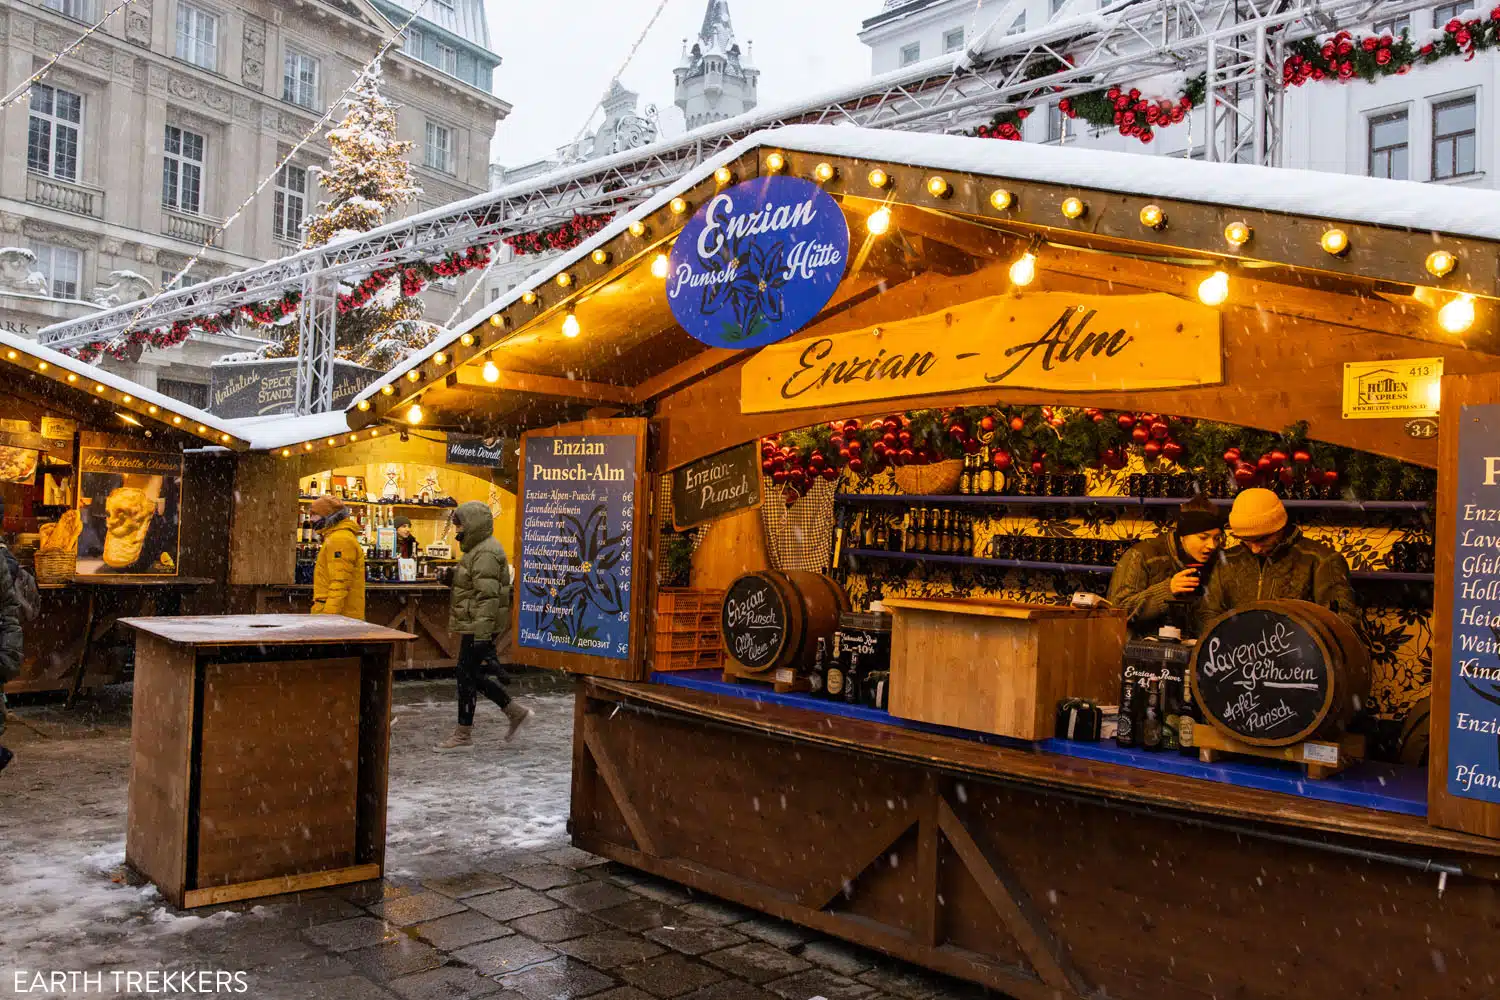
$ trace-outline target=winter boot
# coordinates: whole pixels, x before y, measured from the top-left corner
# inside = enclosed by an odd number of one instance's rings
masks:
[[[472,735],[472,726],[458,725],[447,739],[433,747],[433,751],[439,753],[448,753],[468,751],[473,750]]]
[[[531,718],[534,714],[533,710],[515,701],[510,701],[503,710],[510,724],[504,739],[508,742],[513,740],[519,728]]]

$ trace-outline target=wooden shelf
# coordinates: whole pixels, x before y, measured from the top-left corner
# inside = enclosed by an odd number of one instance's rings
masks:
[[[449,506],[434,504],[424,504],[408,502],[373,502],[339,498],[347,506],[357,506],[399,509],[410,509],[430,511],[446,511],[450,512],[456,509],[457,505]],[[318,498],[305,496],[299,496],[299,504],[309,504]]]
[[[846,555],[904,561],[973,566],[984,568],[1011,568],[1058,572],[1069,572],[1107,575],[1113,572],[1112,566],[1001,559],[982,557],[921,553],[895,552],[877,549],[851,548],[846,551]],[[1351,580],[1365,582],[1380,582],[1433,583],[1433,573],[1403,573],[1380,571],[1376,572],[1350,572]]]
[[[953,506],[1022,505],[1092,505],[1128,507],[1135,506],[1180,506],[1190,498],[1153,498],[1112,496],[1058,497],[991,495],[855,494],[837,494],[834,501],[853,504],[878,504],[885,503]],[[1287,509],[1315,509],[1361,511],[1419,511],[1429,509],[1428,501],[1356,501],[1282,500]],[[1210,501],[1217,506],[1231,506],[1234,500],[1217,498]]]

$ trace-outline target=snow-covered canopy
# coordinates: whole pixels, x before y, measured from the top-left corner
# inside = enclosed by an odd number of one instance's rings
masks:
[[[286,414],[229,419],[224,421],[249,442],[252,451],[270,451],[302,445],[308,442],[326,443],[330,439],[337,439],[342,443],[351,431],[344,411],[333,412],[305,415]]]
[[[56,385],[48,389],[61,395],[70,393],[104,401],[130,418],[127,422],[146,427],[157,426],[235,450],[246,448],[250,443],[226,420],[140,385],[128,379],[48,348],[10,332],[0,331],[0,364],[48,379]]]

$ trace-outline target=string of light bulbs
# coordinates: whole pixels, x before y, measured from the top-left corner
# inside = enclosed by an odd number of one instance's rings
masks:
[[[320,117],[316,120],[239,205],[231,215],[218,225],[170,281],[166,283],[132,315],[125,328],[112,339],[119,341],[126,340],[141,320],[163,296],[178,286],[182,279],[229,227],[241,217],[249,206],[278,175],[288,162],[318,134],[352,90],[407,32],[411,25],[432,0],[420,0],[404,23],[386,38],[374,54],[356,73],[346,88],[331,101]],[[121,6],[134,0],[121,0]]]
[[[3,111],[16,102],[29,97],[31,88],[55,66],[58,62],[76,49],[87,39],[101,29],[114,14],[136,1],[134,0],[120,0],[104,14],[104,16],[90,26],[70,44],[55,54],[25,81],[15,88],[0,101],[0,111]]]

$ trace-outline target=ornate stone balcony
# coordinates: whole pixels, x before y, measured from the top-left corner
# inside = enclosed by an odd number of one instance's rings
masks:
[[[29,172],[27,176],[26,202],[95,219],[103,219],[105,191],[98,188]]]

